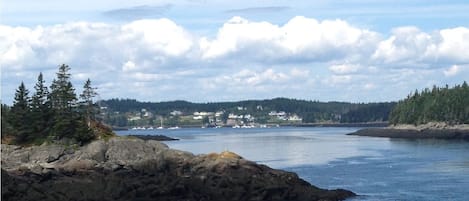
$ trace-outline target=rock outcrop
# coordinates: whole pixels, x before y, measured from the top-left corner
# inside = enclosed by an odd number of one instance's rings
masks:
[[[327,190],[316,188],[300,178],[294,173],[277,170],[246,160],[232,152],[223,152],[219,154],[195,155],[187,152],[171,149],[164,144],[151,140],[120,138],[115,137],[107,141],[102,140],[96,141],[82,147],[58,145],[47,145],[28,147],[22,147],[11,145],[2,145],[2,200],[104,200],[283,200],[341,200],[356,195],[349,191],[340,189],[336,190]]]
[[[469,130],[465,129],[435,129],[431,128],[425,129],[413,129],[397,128],[399,129],[393,128],[365,128],[367,129],[362,129],[352,133],[346,135],[350,135],[375,137],[401,138],[406,139],[433,139],[454,140],[465,140],[469,141]]]

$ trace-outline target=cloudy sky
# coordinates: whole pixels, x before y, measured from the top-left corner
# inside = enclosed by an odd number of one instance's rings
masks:
[[[296,0],[223,1],[219,0],[87,0],[73,1],[45,0],[39,1],[16,0],[0,2],[0,44],[1,94],[2,102],[12,104],[15,90],[22,80],[32,90],[39,72],[43,72],[49,86],[58,66],[63,63],[71,65],[74,85],[79,94],[84,81],[89,77],[97,88],[101,99],[115,98],[133,98],[144,101],[186,100],[196,102],[206,102],[283,97],[311,100],[365,102],[390,101],[402,99],[413,90],[438,85],[455,85],[469,79],[469,5],[466,0],[383,0],[379,1],[363,0]]]

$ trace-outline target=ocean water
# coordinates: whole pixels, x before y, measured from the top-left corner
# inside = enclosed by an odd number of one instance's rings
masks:
[[[308,128],[282,127],[280,128],[261,128],[245,129],[221,128],[162,130],[140,130],[118,131],[119,135],[137,134],[154,135],[161,134],[180,139],[179,141],[164,142],[172,148],[188,151],[198,154],[214,152],[220,152],[226,150],[235,152],[247,159],[273,167],[297,173],[301,178],[321,188],[342,188],[350,190],[360,195],[350,200],[452,200],[458,201],[469,200],[469,141],[421,140],[411,140],[350,136],[344,135],[358,129],[356,128]]]

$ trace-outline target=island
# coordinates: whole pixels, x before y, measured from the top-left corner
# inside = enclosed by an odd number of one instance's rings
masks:
[[[410,95],[405,99],[399,102],[392,110],[390,116],[390,126],[383,128],[364,128],[348,135],[379,137],[401,138],[412,139],[442,139],[469,140],[469,85],[464,81],[462,85],[457,85],[452,88],[447,86],[440,88],[434,86],[432,90],[426,89],[420,92],[416,91],[413,95]]]

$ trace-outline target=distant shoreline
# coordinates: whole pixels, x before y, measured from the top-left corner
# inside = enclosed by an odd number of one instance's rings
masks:
[[[281,127],[358,127],[356,128],[363,127],[386,127],[388,126],[388,122],[372,122],[368,123],[366,122],[364,123],[310,123],[290,124],[265,124],[272,127],[276,127],[273,125],[277,125]],[[180,125],[177,127],[184,128],[201,128],[201,126],[189,125]],[[123,127],[114,127],[112,128],[114,131],[127,130],[131,130],[131,128]],[[230,128],[233,126],[221,126],[224,128]]]
[[[432,128],[420,129],[422,130],[417,129],[389,128],[365,128],[367,129],[362,129],[352,133],[346,135],[349,135],[374,137],[402,138],[405,139],[434,139],[455,140],[464,140],[469,141],[469,129],[450,129]]]

